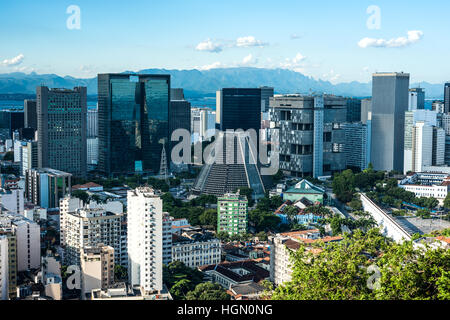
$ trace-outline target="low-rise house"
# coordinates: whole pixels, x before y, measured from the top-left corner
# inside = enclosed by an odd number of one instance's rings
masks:
[[[204,232],[193,231],[189,232],[184,232],[182,235],[172,234],[172,261],[181,261],[187,266],[193,268],[205,265],[216,264],[221,261],[221,244],[219,239],[215,238],[213,234],[209,232]]]
[[[234,286],[254,283],[258,283],[263,280],[269,279],[270,273],[266,268],[262,266],[266,262],[261,260],[260,262],[249,260],[244,261],[226,262],[218,264],[208,265],[197,268],[205,274],[205,279],[214,283],[217,283],[226,289],[230,289]]]
[[[283,198],[285,201],[288,200],[295,202],[301,199],[305,198],[314,203],[319,203],[323,204],[324,198],[325,190],[319,187],[304,179],[295,185],[294,187],[290,188],[283,193]]]

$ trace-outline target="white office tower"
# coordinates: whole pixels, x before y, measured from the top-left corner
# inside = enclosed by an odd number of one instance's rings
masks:
[[[442,158],[445,154],[445,150],[441,151],[445,148],[445,137],[443,137],[443,131],[441,128],[437,128],[438,122],[438,115],[435,111],[423,110],[416,110],[405,113],[404,153],[404,173],[411,172],[419,172],[423,170],[423,166],[439,165],[443,161]],[[429,148],[429,154],[423,156],[427,159],[428,155],[431,159],[430,164],[427,164],[429,160],[427,160],[419,166],[422,156],[415,156],[420,152],[418,149],[417,141],[422,141],[422,139],[426,139],[427,149]],[[422,135],[422,127],[417,129],[416,125],[420,122],[422,123],[428,128],[425,128],[425,137],[417,137]],[[431,129],[431,137],[430,139],[429,132]]]
[[[418,110],[426,108],[425,107],[425,93],[423,89],[421,88],[411,88],[413,89],[409,89],[409,100],[408,111]]]
[[[147,187],[143,187],[128,191],[127,201],[128,209],[128,272],[130,285],[134,287],[139,286],[145,296],[163,289],[163,214],[162,209],[163,203],[158,193],[151,188]]]
[[[433,128],[424,122],[420,121],[415,124],[412,131],[412,143],[413,141],[412,150],[411,168],[407,171],[416,172],[423,172],[423,168],[426,166],[431,166],[432,163]]]
[[[0,300],[8,300],[9,292],[8,294],[9,284],[9,278],[8,263],[9,259],[8,240],[7,236],[1,236],[0,234]]]

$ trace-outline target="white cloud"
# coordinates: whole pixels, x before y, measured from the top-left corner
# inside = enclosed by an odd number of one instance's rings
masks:
[[[362,48],[375,47],[394,48],[398,48],[405,47],[409,45],[413,44],[421,40],[423,36],[423,32],[418,30],[407,31],[407,37],[400,37],[387,40],[381,38],[377,39],[373,38],[369,38],[367,37],[362,39],[358,42],[358,46]]]
[[[294,71],[303,73],[305,70],[305,64],[303,63],[305,59],[307,58],[300,53],[297,53],[295,57],[291,59],[286,57],[285,61],[280,63],[280,67],[286,69],[294,70]]]
[[[249,55],[243,58],[242,65],[253,65],[257,63],[258,61],[258,59],[254,58],[252,54],[249,54]]]
[[[336,73],[334,70],[330,70],[330,72],[325,74],[323,74],[323,78],[332,82],[335,82],[340,79],[341,75]]]
[[[301,38],[301,36],[297,34],[293,34],[289,37],[293,40],[296,40]]]
[[[24,56],[23,54],[19,54],[19,55],[15,57],[10,59],[6,59],[2,61],[2,63],[3,65],[8,67],[20,65],[23,61],[24,60]]]
[[[223,50],[223,46],[221,44],[217,43],[215,43],[209,39],[207,40],[202,42],[197,45],[196,48],[197,51],[203,51],[219,53],[220,52]]]
[[[205,71],[218,68],[223,68],[226,66],[219,62],[215,62],[211,64],[198,67],[195,67],[193,68],[201,71]]]
[[[236,47],[263,47],[268,45],[269,44],[256,39],[254,36],[247,36],[245,37],[241,37],[236,40]]]

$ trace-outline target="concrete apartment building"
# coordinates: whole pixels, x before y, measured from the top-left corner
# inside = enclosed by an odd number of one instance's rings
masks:
[[[64,243],[65,251],[64,260],[67,265],[80,265],[80,258],[81,250],[86,247],[102,244],[113,247],[119,254],[115,256],[116,264],[120,264],[120,256],[121,222],[122,214],[118,214],[108,211],[103,208],[95,208],[85,207],[72,212],[64,213],[64,222],[61,228],[64,234]]]
[[[280,163],[280,168],[285,174],[296,177],[305,177],[312,176],[316,178],[322,176],[332,174],[346,169],[346,158],[344,150],[345,140],[345,132],[341,126],[346,122],[347,99],[331,95],[317,96],[293,95],[285,95],[283,96],[276,96],[270,100],[270,128],[269,133],[271,141],[279,141],[280,153],[279,157]]]
[[[190,268],[197,268],[204,265],[209,265],[221,263],[221,242],[210,233],[202,233],[193,231],[195,232],[185,232],[180,235],[173,235],[172,250],[172,261],[180,261]]]
[[[406,73],[373,73],[372,90],[372,133],[371,156],[371,162],[375,170],[380,171],[394,171],[403,172],[404,164],[404,143],[405,113],[408,109],[409,101],[409,87],[410,75]]]
[[[20,214],[24,215],[24,190],[22,189],[11,189],[7,190],[3,189],[0,189],[0,202],[3,207],[9,211],[13,213]]]
[[[90,296],[92,290],[99,289],[106,290],[114,285],[114,248],[100,244],[97,246],[89,246],[82,248],[80,253],[81,257],[81,271],[82,295],[83,299]]]
[[[0,276],[3,280],[0,280],[0,282],[5,281],[8,275],[8,293],[9,298],[15,298],[17,294],[16,290],[17,284],[17,245],[16,236],[12,228],[6,228],[0,226],[0,239],[2,238],[6,239],[7,243],[7,252],[8,256],[6,261],[5,255],[3,255],[3,261],[1,256],[0,259],[0,266],[2,263],[6,263],[8,267],[7,274],[0,271],[1,275]]]
[[[9,264],[8,243],[8,238],[4,235],[0,235],[0,300],[9,300]]]
[[[19,214],[16,214],[7,212],[5,213],[0,213],[0,229],[6,229],[11,230],[12,234],[14,234],[16,241],[17,267],[17,272],[40,269],[41,263],[40,232],[40,226],[36,223]]]
[[[144,294],[147,295],[163,291],[163,221],[162,200],[159,193],[148,187],[143,187],[128,191],[127,201],[128,209],[128,240],[127,238],[129,260],[128,265],[129,284],[133,287],[140,287]]]
[[[247,232],[248,218],[248,201],[246,197],[238,194],[232,194],[230,193],[218,198],[218,221],[217,232],[226,232],[231,236],[235,235],[239,235]]]
[[[315,229],[316,230],[308,230],[284,233],[269,237],[269,241],[271,249],[270,264],[270,280],[277,286],[290,281],[292,277],[292,265],[290,252],[298,250],[301,245],[305,245],[308,250],[318,250],[316,249],[308,248],[308,244],[314,243],[318,241],[329,242],[339,241],[343,239],[341,236],[333,237],[320,237],[320,231]]]

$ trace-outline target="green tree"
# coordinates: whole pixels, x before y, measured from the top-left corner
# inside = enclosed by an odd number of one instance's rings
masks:
[[[208,282],[202,283],[197,285],[194,290],[187,293],[186,296],[186,300],[230,300],[230,296],[226,292],[219,284]]]
[[[217,211],[213,209],[207,209],[209,210],[205,210],[199,217],[200,224],[204,226],[211,226],[215,228],[217,227]]]
[[[8,161],[14,161],[14,153],[13,151],[10,151],[6,152],[3,158],[3,160]]]
[[[366,233],[358,230],[352,235],[347,234],[342,241],[326,244],[318,242],[315,246],[322,251],[316,254],[302,246],[292,254],[293,272],[291,281],[280,286],[272,292],[271,298],[275,300],[408,300],[416,299],[423,300],[450,299],[450,273],[449,269],[450,251],[441,248],[433,250],[419,249],[414,247],[413,243],[406,241],[401,244],[395,242],[381,235],[378,229],[372,229]],[[373,277],[374,273],[369,267],[380,270],[379,276]],[[370,286],[372,278],[378,279],[375,286]]]
[[[79,190],[77,190],[72,192],[72,196],[77,198],[81,200],[86,204],[88,202],[89,198],[89,194],[85,191]]]

